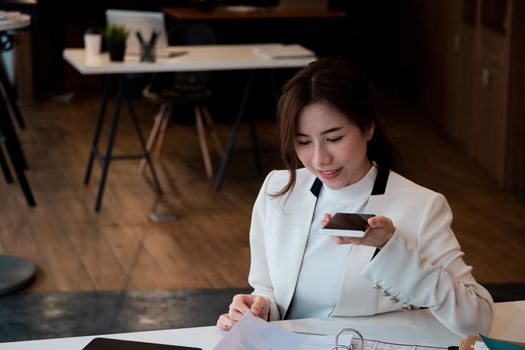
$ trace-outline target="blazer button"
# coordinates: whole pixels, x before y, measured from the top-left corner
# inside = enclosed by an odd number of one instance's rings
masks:
[[[403,303],[402,310],[407,311],[413,310],[411,309],[413,308],[412,305],[408,304],[408,301],[404,302]]]

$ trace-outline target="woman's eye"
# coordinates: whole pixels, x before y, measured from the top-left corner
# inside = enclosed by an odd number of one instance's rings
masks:
[[[341,137],[331,138],[327,139],[328,142],[335,143],[340,141],[343,137],[344,136],[339,136]]]
[[[306,145],[310,143],[310,141],[304,140],[296,140],[296,142],[300,145]]]

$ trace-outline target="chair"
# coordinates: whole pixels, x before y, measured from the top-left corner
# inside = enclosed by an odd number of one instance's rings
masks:
[[[29,206],[34,207],[36,204],[33,194],[24,172],[24,166],[23,155],[21,151],[20,145],[16,136],[16,132],[13,124],[10,118],[7,106],[7,102],[0,97],[0,166],[7,182],[9,183],[13,183],[13,178],[9,170],[8,164],[2,148],[4,146],[10,159],[17,178]]]
[[[155,74],[150,82],[143,91],[144,98],[151,102],[161,104],[160,109],[154,119],[154,123],[146,144],[147,150],[152,153],[154,158],[158,157],[164,142],[166,130],[175,105],[188,105],[193,107],[196,124],[197,133],[206,173],[209,178],[213,178],[213,169],[205,133],[205,125],[209,130],[211,138],[218,153],[222,156],[223,150],[207,107],[211,94],[209,87],[209,72],[182,72],[178,73],[165,73]],[[168,35],[170,45],[207,45],[215,43],[215,37],[212,29],[206,25],[195,23],[182,23],[174,26]],[[144,159],[139,166],[142,172],[146,163]]]

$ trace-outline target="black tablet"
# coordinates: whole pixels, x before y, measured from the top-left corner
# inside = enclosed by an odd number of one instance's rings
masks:
[[[162,344],[134,341],[114,339],[98,337],[99,338],[95,338],[82,349],[85,350],[203,350],[200,348],[188,347],[182,346]]]

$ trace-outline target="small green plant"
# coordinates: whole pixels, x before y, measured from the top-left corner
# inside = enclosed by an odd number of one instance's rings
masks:
[[[104,37],[107,43],[110,45],[112,44],[125,43],[129,34],[129,32],[126,28],[125,26],[118,24],[111,24],[106,27],[106,28],[104,32]]]

